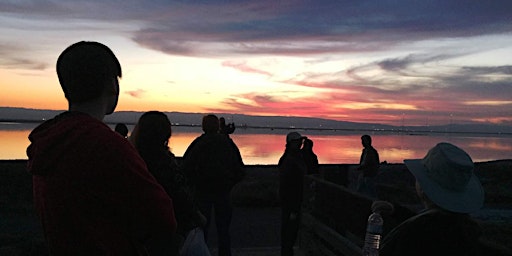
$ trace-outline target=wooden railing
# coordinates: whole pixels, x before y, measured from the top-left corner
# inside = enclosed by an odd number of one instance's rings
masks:
[[[322,165],[318,176],[306,176],[304,183],[305,188],[302,224],[299,234],[299,247],[306,256],[360,256],[365,234],[367,219],[371,212],[372,199],[355,192],[351,182],[356,174],[354,165]],[[402,201],[412,201],[403,190],[410,190],[414,183],[414,178],[407,176],[408,172],[400,166],[395,166],[395,172],[386,173],[384,179],[391,179],[395,185],[392,189],[382,184],[378,184],[379,198],[389,201],[394,205],[393,213],[384,215],[383,237],[402,222],[416,214],[414,207],[409,208],[400,203],[393,201],[393,197],[400,195]],[[512,255],[510,250],[481,239],[475,255],[497,256],[502,255]],[[395,175],[397,167],[402,175],[399,180]]]
[[[325,165],[319,176],[306,176],[305,181],[305,187],[304,210],[299,237],[299,247],[307,256],[361,255],[361,249],[364,239],[367,219],[371,212],[372,199],[355,192],[350,187],[351,165]],[[401,222],[415,214],[412,210],[399,205],[395,205],[395,210],[392,214],[384,215],[384,235]]]

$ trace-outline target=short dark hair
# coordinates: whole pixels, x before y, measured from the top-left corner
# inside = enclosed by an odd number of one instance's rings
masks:
[[[106,86],[110,85],[114,77],[116,79],[122,77],[121,65],[113,52],[106,46],[100,43],[96,42],[81,41],[74,44],[65,49],[60,55],[57,61],[56,69],[60,84],[64,92],[66,99],[70,102],[84,102],[99,97],[102,93]]]
[[[217,116],[212,114],[211,114],[204,116],[202,120],[202,128],[205,133],[217,133],[219,129],[219,120]]]
[[[362,141],[365,141],[369,144],[367,145],[371,145],[372,141],[372,139],[370,135],[364,134],[366,135],[362,135],[361,137]]]
[[[114,129],[114,130],[120,134],[125,137],[127,136],[129,131],[128,130],[128,126],[127,128],[126,124],[122,123],[117,123]]]

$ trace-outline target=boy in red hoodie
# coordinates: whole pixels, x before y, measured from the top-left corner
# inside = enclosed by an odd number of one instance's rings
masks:
[[[114,53],[105,45],[95,42],[78,42],[68,47],[59,57],[57,63],[57,73],[69,107],[67,111],[45,122],[33,130],[29,136],[31,143],[27,150],[29,171],[33,174],[33,189],[35,206],[42,223],[50,255],[162,255],[167,253],[165,245],[171,240],[176,228],[172,202],[163,189],[148,171],[143,161],[134,148],[127,140],[113,131],[102,121],[105,115],[111,114],[117,105],[119,90],[118,80],[121,76],[121,67]]]

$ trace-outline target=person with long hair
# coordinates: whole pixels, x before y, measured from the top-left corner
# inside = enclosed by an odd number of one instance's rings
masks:
[[[171,123],[167,116],[163,113],[158,111],[150,111],[145,113],[141,116],[132,133],[130,140],[146,163],[150,172],[161,185],[173,200],[176,219],[178,225],[177,230],[177,235],[172,245],[174,253],[177,254],[188,232],[194,228],[203,225],[205,221],[193,202],[192,193],[189,187],[186,179],[179,169],[175,156],[171,151],[168,145],[169,140],[172,134]]]

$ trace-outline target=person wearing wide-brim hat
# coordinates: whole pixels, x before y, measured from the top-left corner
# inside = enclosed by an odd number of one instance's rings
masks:
[[[392,255],[396,256],[403,255],[473,255],[477,252],[478,240],[481,233],[481,228],[468,214],[478,210],[483,206],[484,198],[484,191],[480,182],[474,173],[474,165],[472,159],[466,152],[454,145],[443,142],[432,148],[423,159],[403,160],[406,166],[416,179],[416,191],[426,209],[417,215],[405,221],[390,232],[383,240],[380,252],[381,256]]]

